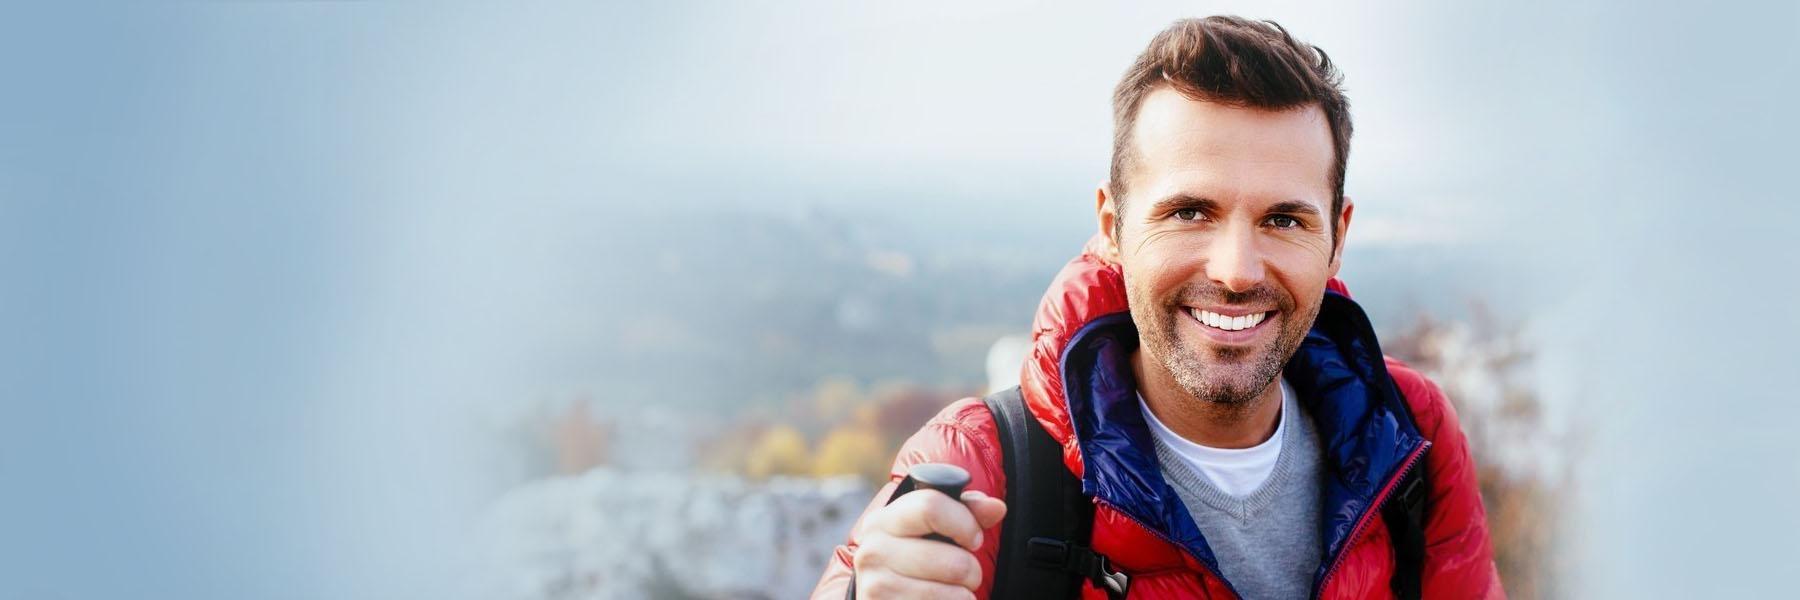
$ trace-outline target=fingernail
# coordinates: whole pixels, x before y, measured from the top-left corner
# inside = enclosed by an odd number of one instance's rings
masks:
[[[974,539],[973,544],[975,548],[979,549],[983,545],[984,535],[982,532],[978,532]]]

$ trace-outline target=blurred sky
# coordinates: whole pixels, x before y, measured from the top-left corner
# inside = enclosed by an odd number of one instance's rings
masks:
[[[523,4],[478,7],[401,3],[156,3],[7,6],[0,26],[0,478],[0,598],[443,598],[464,596],[468,517],[491,498],[495,457],[477,440],[480,418],[541,385],[568,324],[605,308],[566,286],[572,270],[630,269],[637,256],[580,254],[588,224],[735,211],[786,213],[823,205],[857,219],[887,220],[951,244],[979,236],[1070,253],[1092,228],[1092,188],[1106,173],[1111,85],[1148,38],[1174,18],[1225,12],[1274,19],[1329,52],[1344,72],[1357,126],[1347,187],[1358,203],[1346,276],[1356,285],[1359,253],[1462,257],[1479,293],[1529,322],[1539,339],[1545,395],[1592,432],[1575,497],[1581,597],[1771,596],[1789,590],[1800,466],[1790,352],[1800,335],[1793,174],[1800,4],[1772,4],[1518,3],[1147,3],[1125,8],[1016,2]]]

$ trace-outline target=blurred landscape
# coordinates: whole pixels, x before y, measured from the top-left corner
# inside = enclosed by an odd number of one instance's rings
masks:
[[[1008,253],[1006,240],[938,252],[893,226],[878,227],[818,209],[795,215],[740,215],[664,228],[639,224],[638,237],[608,238],[608,255],[625,255],[632,246],[657,248],[630,277],[590,283],[594,289],[660,289],[668,294],[642,297],[591,328],[598,382],[525,404],[496,430],[515,457],[518,484],[504,494],[485,523],[486,535],[496,536],[497,597],[536,600],[611,598],[781,598],[803,596],[887,473],[898,445],[952,400],[1016,383],[1030,316],[1051,277],[1084,240],[1068,238],[1065,253],[1030,262]],[[1435,378],[1455,401],[1473,445],[1503,577],[1516,598],[1553,597],[1564,563],[1555,550],[1562,531],[1559,503],[1571,487],[1567,433],[1549,431],[1533,377],[1532,343],[1518,318],[1495,315],[1482,298],[1454,298],[1456,255],[1377,246],[1356,255],[1364,281],[1350,281],[1384,331],[1385,349]]]

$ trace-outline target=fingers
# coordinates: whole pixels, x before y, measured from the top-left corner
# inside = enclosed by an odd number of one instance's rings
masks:
[[[971,552],[941,542],[919,538],[884,538],[873,544],[859,547],[854,561],[859,573],[890,573],[901,577],[957,586],[970,590],[979,589],[983,576],[981,565]]]
[[[905,495],[869,514],[862,524],[858,536],[861,542],[853,558],[859,596],[871,598],[971,598],[983,581],[982,567],[975,554],[983,542],[983,531],[998,524],[1006,512],[1006,504],[979,491],[966,491],[959,501],[935,490],[919,490]],[[922,537],[934,533],[953,539],[954,545]]]
[[[958,545],[971,550],[979,548],[982,528],[969,507],[934,489],[910,492],[872,514],[864,524],[865,530],[879,531],[895,537],[917,538],[933,532],[950,538]],[[994,503],[999,501],[986,498]]]
[[[970,589],[954,585],[872,573],[866,575],[859,571],[856,584],[856,593],[858,598],[880,599],[922,599],[937,600],[942,599],[965,600],[975,600],[974,592]]]
[[[983,492],[971,490],[963,493],[962,498],[963,502],[971,511],[981,529],[985,531],[998,525],[1004,517],[1006,512],[1005,502],[988,496]]]

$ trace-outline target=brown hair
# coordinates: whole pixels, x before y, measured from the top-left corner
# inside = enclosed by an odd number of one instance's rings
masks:
[[[1124,175],[1132,163],[1132,132],[1143,98],[1166,84],[1191,99],[1259,109],[1284,110],[1320,104],[1334,138],[1335,163],[1331,178],[1333,189],[1332,213],[1329,217],[1334,240],[1336,218],[1342,209],[1345,170],[1352,128],[1347,101],[1340,87],[1341,77],[1323,50],[1294,40],[1283,27],[1272,21],[1253,21],[1233,16],[1214,16],[1201,19],[1179,19],[1155,37],[1125,73],[1114,91],[1114,140],[1109,189],[1117,210],[1123,210]]]

